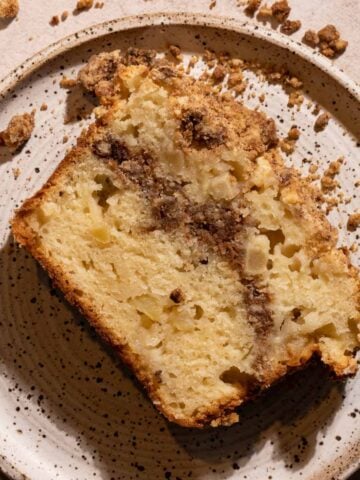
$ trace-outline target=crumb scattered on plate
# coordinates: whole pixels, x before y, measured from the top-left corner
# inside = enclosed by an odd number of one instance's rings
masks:
[[[314,124],[314,130],[317,132],[323,131],[329,123],[330,117],[329,113],[325,112],[318,116]]]
[[[261,0],[248,0],[245,9],[245,13],[251,16],[257,11],[261,3]]]
[[[0,132],[0,145],[5,146],[14,151],[18,150],[21,147],[27,142],[30,137],[35,126],[35,109],[30,113],[26,113],[14,116],[10,121],[6,129]]]

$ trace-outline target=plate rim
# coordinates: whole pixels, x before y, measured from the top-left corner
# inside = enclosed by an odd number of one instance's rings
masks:
[[[114,19],[92,25],[62,38],[40,50],[12,70],[6,75],[0,79],[0,101],[18,82],[22,81],[34,71],[57,56],[88,41],[110,34],[138,28],[164,25],[169,26],[183,25],[214,28],[226,30],[254,37],[274,44],[296,54],[333,78],[360,103],[360,84],[355,81],[331,60],[302,43],[293,39],[286,35],[279,32],[254,23],[250,20],[242,21],[233,17],[208,14],[169,12],[157,12],[146,14],[137,14]]]
[[[228,16],[186,12],[182,13],[171,12],[157,12],[131,15],[95,24],[75,32],[52,43],[37,52],[0,79],[0,103],[19,82],[24,80],[47,62],[68,51],[78,47],[87,42],[100,37],[143,27],[174,26],[205,27],[230,31],[256,38],[273,44],[297,55],[331,77],[353,97],[360,104],[360,85],[330,60],[302,43],[291,38],[275,30],[256,24],[249,19],[245,21]],[[33,480],[16,468],[0,453],[0,472],[13,480]],[[357,471],[359,467],[354,460],[344,470],[340,467],[338,474],[344,479]]]

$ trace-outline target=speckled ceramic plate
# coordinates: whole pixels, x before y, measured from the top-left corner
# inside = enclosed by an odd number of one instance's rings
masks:
[[[170,43],[179,44],[186,54],[201,54],[205,46],[220,51],[226,50],[236,56],[287,65],[304,81],[307,98],[299,111],[287,109],[287,95],[279,85],[268,85],[250,73],[251,85],[244,97],[244,102],[253,107],[258,105],[258,95],[264,91],[266,98],[260,108],[276,119],[280,133],[286,133],[292,124],[299,125],[301,135],[296,152],[286,160],[299,166],[306,175],[311,162],[320,161],[320,170],[342,154],[347,160],[339,178],[348,201],[332,212],[331,221],[340,228],[340,243],[350,245],[356,238],[348,235],[344,227],[348,214],[360,205],[353,182],[359,177],[359,148],[354,137],[360,133],[359,92],[356,86],[327,60],[316,55],[311,50],[280,35],[255,26],[217,18],[184,16],[145,16],[118,20],[97,26],[65,39],[34,57],[0,83],[1,129],[13,114],[37,108],[36,128],[33,136],[21,152],[12,157],[4,151],[0,152],[0,461],[2,470],[15,479],[49,480],[58,478],[67,480],[112,479],[224,479],[275,480],[290,479],[316,480],[344,479],[356,469],[360,451],[360,412],[356,409],[360,400],[360,376],[343,383],[333,382],[324,368],[317,364],[293,376],[272,389],[261,398],[241,408],[241,422],[233,427],[199,431],[184,429],[169,423],[157,413],[132,377],[100,341],[87,324],[52,287],[47,276],[25,252],[14,247],[10,233],[9,221],[15,208],[44,183],[86,122],[77,120],[78,112],[89,112],[92,106],[89,99],[76,89],[68,93],[57,85],[62,75],[72,76],[90,55],[103,50],[131,46],[151,47],[160,50]],[[315,134],[313,130],[314,116],[308,100],[319,103],[330,111],[333,117],[325,131]],[[43,103],[47,103],[47,110],[39,111]],[[64,125],[64,116],[70,121]]]

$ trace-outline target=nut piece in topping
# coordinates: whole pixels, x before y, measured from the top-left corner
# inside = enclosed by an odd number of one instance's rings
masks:
[[[301,21],[299,20],[287,20],[281,25],[280,30],[281,32],[285,34],[290,35],[294,33],[300,29],[301,27]]]
[[[185,300],[185,296],[183,292],[180,288],[176,288],[171,292],[169,297],[173,302],[178,304],[184,301]]]
[[[0,145],[6,146],[13,151],[17,150],[25,144],[30,137],[34,128],[35,124],[35,110],[30,113],[26,113],[19,115],[14,116],[10,121],[7,127],[4,131],[0,132]]]
[[[314,124],[314,130],[317,132],[323,131],[326,127],[327,126],[330,119],[330,117],[329,113],[325,112],[321,114],[320,114],[316,120]]]
[[[279,23],[283,23],[286,20],[290,13],[290,8],[288,4],[287,0],[282,0],[275,2],[271,7],[272,15]]]
[[[314,48],[318,45],[320,41],[319,38],[318,34],[313,30],[307,30],[304,35],[302,40],[303,42],[304,43]]]
[[[3,19],[10,19],[16,17],[18,13],[19,9],[19,7],[18,0],[0,0],[0,18]]]
[[[78,0],[76,6],[76,10],[79,11],[87,10],[91,8],[92,8],[93,4],[93,0]]]
[[[349,216],[347,224],[347,229],[350,231],[355,231],[360,225],[360,212],[355,213],[350,215]]]
[[[252,16],[258,9],[261,3],[261,0],[248,0],[245,9],[245,13],[248,15]]]

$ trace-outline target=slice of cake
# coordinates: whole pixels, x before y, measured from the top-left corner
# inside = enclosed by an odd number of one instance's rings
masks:
[[[337,235],[317,206],[314,190],[296,171],[285,167],[277,149],[274,123],[259,112],[249,110],[228,96],[215,95],[210,87],[181,73],[162,62],[156,62],[152,53],[130,51],[122,57],[118,52],[93,58],[80,77],[85,86],[99,95],[103,106],[98,121],[86,131],[43,188],[18,210],[12,224],[14,236],[43,266],[68,300],[79,309],[133,370],[156,406],[169,419],[183,426],[228,425],[238,420],[235,408],[316,354],[339,376],[353,373],[356,368],[354,352],[359,343],[359,279],[344,250],[336,248]]]

